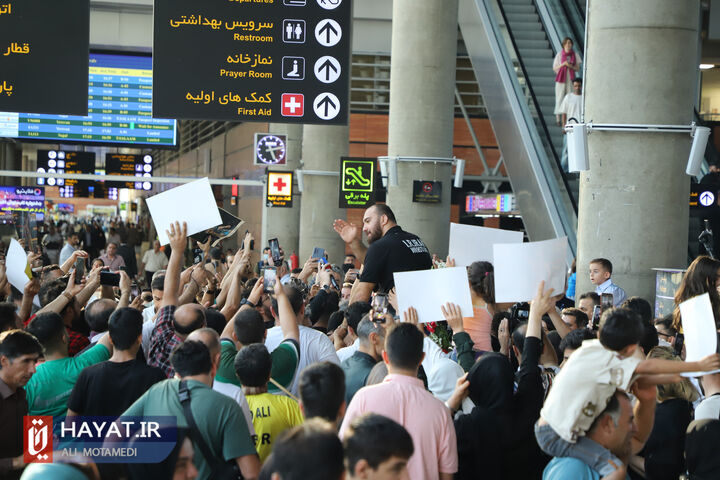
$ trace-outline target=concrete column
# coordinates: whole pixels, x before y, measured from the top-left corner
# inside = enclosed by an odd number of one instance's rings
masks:
[[[581,174],[578,223],[578,295],[592,289],[587,273],[588,261],[595,257],[606,257],[614,264],[613,281],[625,289],[629,296],[638,295],[653,302],[655,289],[654,267],[685,267],[687,263],[688,200],[690,180],[684,173],[691,143],[689,134],[596,132],[589,135],[590,170]],[[698,72],[697,46],[699,39],[699,1],[653,0],[595,0],[590,2],[588,17],[587,71],[584,85],[585,101],[585,119],[597,123],[690,125],[693,117],[694,94]]]
[[[320,175],[309,172],[304,175],[304,187],[300,212],[300,249],[299,254],[301,264],[311,255],[314,247],[321,247],[327,251],[331,263],[342,263],[346,245],[333,229],[332,225],[333,219],[346,219],[346,211],[339,208],[339,175]],[[304,125],[302,151],[303,171],[340,172],[340,157],[349,155],[349,126],[340,126]]]
[[[393,13],[388,156],[452,157],[454,109],[454,91],[458,34],[458,0],[393,0]],[[398,186],[388,186],[387,202],[394,212],[402,228],[419,236],[433,252],[445,257],[448,251],[452,168],[449,164],[417,163],[398,162]],[[412,202],[413,180],[436,180],[442,182],[442,203],[430,205]]]
[[[300,209],[301,197],[295,186],[293,197],[293,208],[286,208],[268,207],[263,200],[262,234],[260,252],[267,244],[268,239],[277,237],[288,259],[293,251],[298,252],[299,244]],[[299,168],[302,150],[302,143],[303,129],[302,125],[288,124],[269,124],[268,133],[287,135],[286,154],[286,165],[282,166],[272,167],[272,170],[285,171],[294,171]],[[263,199],[266,197],[266,184],[263,191]]]

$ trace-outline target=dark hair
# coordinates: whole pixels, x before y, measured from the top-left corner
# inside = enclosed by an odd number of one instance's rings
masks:
[[[565,47],[564,46],[568,41],[572,43],[574,43],[572,39],[569,37],[564,37],[561,43],[561,46]]]
[[[217,247],[212,247],[209,252],[210,257],[214,260],[222,260],[224,256],[223,255],[222,249],[221,249]]]
[[[303,406],[305,418],[319,417],[335,423],[341,407],[345,399],[345,374],[340,366],[331,362],[325,361],[315,363],[305,368],[300,374],[298,383],[299,393]]]
[[[348,326],[356,332],[359,323],[364,315],[372,309],[372,306],[367,302],[361,301],[357,301],[359,302],[354,302],[348,306],[345,312],[345,318],[347,321]]]
[[[644,323],[651,324],[653,318],[652,307],[648,301],[640,297],[634,296],[624,301],[621,307],[627,309],[631,310],[638,314],[643,322]]]
[[[79,237],[79,234],[76,232],[72,231],[68,233],[67,233],[65,237],[66,240],[68,240],[72,237],[74,236]]]
[[[215,308],[207,308],[204,310],[207,327],[211,328],[221,335],[227,322],[225,316],[219,311]]]
[[[613,268],[612,264],[608,259],[602,258],[597,258],[590,261],[589,264],[600,264],[602,268],[612,275]]]
[[[35,317],[27,327],[26,331],[34,336],[42,345],[46,352],[51,352],[55,351],[61,346],[63,337],[66,332],[62,317],[58,313],[52,312],[46,312],[36,315]]]
[[[673,315],[668,315],[664,317],[656,320],[655,320],[654,324],[656,327],[656,331],[658,325],[661,326],[668,331],[668,336],[674,336],[677,334],[677,330],[673,326]]]
[[[110,316],[108,326],[109,335],[116,350],[127,350],[131,348],[142,334],[143,318],[142,313],[134,308],[128,307],[116,309]]]
[[[588,430],[588,434],[593,431],[605,415],[610,415],[615,426],[618,426],[619,419],[621,415],[621,405],[618,397],[622,396],[628,399],[628,397],[626,393],[620,390],[616,390],[614,394],[609,399],[607,404],[602,412],[597,416]]]
[[[526,335],[527,326],[527,322],[522,322],[512,331],[511,338],[513,345],[515,345],[519,352],[522,354]]]
[[[344,317],[344,312],[339,310],[334,312],[330,315],[328,320],[327,331],[330,332],[334,331],[339,326],[342,324]]]
[[[153,290],[164,291],[164,287],[165,275],[161,274],[152,279],[151,284],[151,290]]]
[[[593,303],[596,305],[601,305],[601,300],[600,295],[594,292],[587,292],[583,294],[581,294],[578,298],[578,304],[581,300],[589,298],[592,299]]]
[[[647,355],[655,347],[659,346],[659,341],[656,328],[652,323],[643,321],[642,324],[643,332],[639,344],[643,351]]]
[[[576,77],[573,81],[573,83],[580,83],[582,86],[583,82],[583,79],[579,77]]]
[[[562,310],[562,315],[571,316],[575,318],[576,328],[581,329],[587,327],[588,323],[588,317],[586,313],[578,308],[566,308]]]
[[[43,348],[39,341],[34,336],[27,332],[19,329],[15,329],[4,332],[0,335],[0,356],[4,356],[11,361],[21,356],[37,354],[39,356],[43,356]]]
[[[298,315],[304,303],[304,299],[301,290],[290,284],[283,285],[283,289],[289,301],[294,313]],[[273,297],[271,302],[273,310],[277,315],[278,312],[278,306],[276,298]]]
[[[234,331],[238,341],[243,345],[248,345],[256,343],[263,343],[263,339],[265,332],[265,327],[262,315],[254,309],[246,309],[239,310],[233,321]]]
[[[171,364],[176,373],[181,377],[204,374],[210,373],[212,365],[209,349],[203,342],[190,340],[177,345],[173,350],[170,357]]]
[[[616,351],[620,351],[630,345],[638,344],[643,336],[644,330],[640,317],[634,312],[630,310],[621,308],[611,308],[603,313],[600,323],[598,337],[602,345],[611,350]]]
[[[338,310],[339,299],[337,293],[333,291],[327,292],[321,289],[309,303],[308,306],[308,316],[312,324],[316,323],[324,317],[328,316]]]
[[[423,344],[424,336],[415,325],[408,323],[398,323],[386,334],[385,348],[391,365],[402,369],[411,370],[417,369],[421,362],[423,357]]]
[[[343,447],[333,427],[325,421],[318,419],[311,419],[300,425],[284,431],[277,439],[273,448],[272,461],[272,473],[276,473],[284,480],[336,480],[342,477],[344,471],[343,460]]]
[[[235,357],[234,362],[235,373],[243,386],[254,387],[260,387],[265,386],[268,382],[270,377],[272,366],[272,359],[265,345],[260,343],[245,346],[239,350]]]
[[[377,212],[379,216],[383,215],[387,216],[388,220],[393,223],[397,223],[396,218],[393,212],[389,206],[385,204],[378,203],[373,205]]]
[[[368,413],[353,420],[344,436],[345,464],[348,471],[353,473],[356,465],[360,460],[365,460],[372,469],[376,470],[384,462],[393,457],[408,459],[414,454],[414,448],[412,438],[405,428],[393,420],[378,414]]]
[[[67,286],[67,279],[57,278],[57,279],[44,283],[40,288],[38,294],[41,306],[44,307],[53,301],[64,292]]]
[[[9,302],[0,302],[0,332],[13,329],[16,327],[16,304]]]
[[[570,331],[561,341],[559,347],[560,352],[564,355],[566,349],[576,350],[580,348],[585,340],[593,339],[597,338],[595,334],[592,330],[585,328],[581,328]]]
[[[709,295],[714,315],[716,327],[720,329],[720,297],[715,286],[718,278],[718,270],[720,270],[720,261],[707,256],[699,256],[691,263],[682,279],[681,283],[675,294],[675,308],[673,314],[674,321],[673,326],[676,330],[680,330],[681,324],[681,316],[679,304],[691,298],[707,292]]]
[[[479,261],[471,264],[468,268],[468,276],[470,285],[474,292],[484,300],[487,304],[494,305],[495,303],[494,278],[494,266],[489,262],[483,261]]]
[[[117,307],[116,301],[105,298],[101,298],[91,303],[84,311],[84,318],[93,331],[99,333],[104,332],[108,330],[108,322],[112,313],[114,312]]]

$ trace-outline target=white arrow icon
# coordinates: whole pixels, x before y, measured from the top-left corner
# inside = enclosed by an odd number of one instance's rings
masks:
[[[331,47],[338,44],[342,37],[342,29],[336,20],[326,19],[318,23],[315,29],[315,37],[320,44],[327,47]]]
[[[318,80],[324,83],[333,83],[341,76],[341,67],[340,62],[331,56],[323,56],[316,61],[314,68],[315,75]]]
[[[715,197],[713,193],[709,191],[705,191],[700,194],[699,199],[700,203],[704,206],[710,206],[714,203],[715,199]]]
[[[330,120],[336,117],[340,111],[340,101],[333,93],[325,92],[316,97],[313,103],[313,107],[316,115],[323,120]]]
[[[317,0],[318,4],[323,8],[327,10],[332,10],[338,7],[342,2],[342,0]]]

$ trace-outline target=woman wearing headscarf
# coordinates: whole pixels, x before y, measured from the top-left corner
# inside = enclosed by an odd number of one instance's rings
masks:
[[[720,442],[720,420],[710,419],[693,421],[689,426],[686,433],[685,446],[685,455],[687,464],[688,480],[708,480],[720,478],[720,458],[717,447]]]
[[[555,57],[553,63],[553,69],[556,75],[555,80],[555,93],[556,99],[554,111],[556,118],[557,124],[561,126],[561,120],[562,116],[561,105],[565,96],[573,91],[572,86],[574,80],[582,62],[580,55],[573,50],[573,41],[569,37],[565,37],[562,42],[562,48]]]
[[[455,422],[458,448],[459,468],[456,479],[490,478],[495,479],[539,479],[549,458],[542,453],[538,446],[533,432],[534,424],[538,419],[543,402],[544,392],[538,363],[542,351],[541,330],[541,317],[550,307],[552,290],[546,291],[543,282],[531,306],[520,369],[517,375],[517,389],[513,394],[515,377],[508,358],[499,353],[485,353],[470,371],[467,378],[469,397],[475,405],[471,414],[458,416]]]

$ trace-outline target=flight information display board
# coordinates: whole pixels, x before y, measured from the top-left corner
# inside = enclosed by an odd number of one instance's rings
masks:
[[[88,108],[88,116],[76,116],[27,113],[12,113],[0,112],[0,137],[9,137],[24,140],[51,140],[56,143],[76,143],[138,145],[175,147],[177,143],[177,121],[170,119],[157,119],[152,117],[152,93],[153,89],[152,60],[150,56],[91,53],[89,72],[87,79],[88,86],[85,96]],[[48,76],[42,75],[46,83]]]
[[[85,115],[87,111],[85,84],[88,65],[89,30],[89,0],[0,0],[0,110]]]
[[[37,173],[82,174],[95,174],[95,153],[75,151],[37,150]],[[65,179],[50,177],[38,177],[36,181],[37,185],[58,186],[60,192],[60,196],[68,198],[75,197],[92,197],[92,190],[94,190],[95,182],[88,180]]]
[[[165,117],[238,121],[347,125],[349,117],[350,48],[352,12],[351,0],[202,0],[154,0],[153,66],[156,88],[153,94],[153,115]]]
[[[153,165],[153,157],[149,155],[114,154],[106,153],[105,172],[106,175],[120,175],[129,176],[128,180],[124,182],[104,180],[105,187],[124,188],[142,190],[152,190],[152,183],[145,180],[152,177]]]

